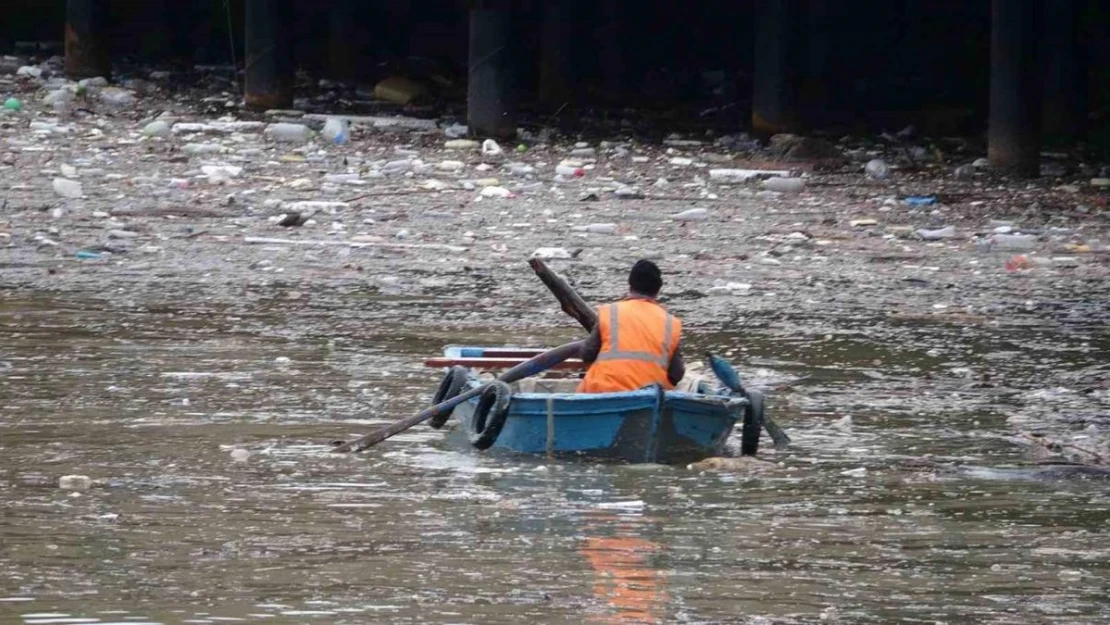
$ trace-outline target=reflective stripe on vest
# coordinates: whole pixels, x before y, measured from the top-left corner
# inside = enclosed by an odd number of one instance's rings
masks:
[[[618,306],[614,304],[609,306],[610,349],[599,354],[596,361],[632,360],[647,362],[659,365],[665,369],[669,368],[673,338],[673,315],[666,313],[664,335],[661,355],[643,351],[625,351],[619,349],[619,331]]]

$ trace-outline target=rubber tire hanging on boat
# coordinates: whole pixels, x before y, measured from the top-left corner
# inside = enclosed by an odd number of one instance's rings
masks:
[[[493,446],[500,434],[508,416],[512,392],[509,385],[501,381],[494,381],[485,390],[480,397],[471,420],[470,443],[479,450],[485,450]]]
[[[760,391],[748,390],[747,395],[750,404],[745,408],[742,420],[741,443],[741,456],[755,456],[758,450],[761,433],[764,426],[764,396]]]
[[[468,369],[457,365],[450,368],[444,376],[436,392],[432,401],[433,406],[454,398],[460,394],[466,385],[469,375]],[[429,421],[430,426],[436,429],[441,429],[446,423],[453,412],[451,408],[432,417]]]

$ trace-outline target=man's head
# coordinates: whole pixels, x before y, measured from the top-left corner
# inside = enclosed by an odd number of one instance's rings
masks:
[[[633,266],[629,276],[629,285],[632,292],[653,298],[658,296],[662,286],[662,279],[660,270],[654,263],[648,260],[640,260]]]

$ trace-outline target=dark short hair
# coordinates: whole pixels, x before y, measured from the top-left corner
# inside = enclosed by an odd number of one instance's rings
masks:
[[[629,283],[631,290],[637,293],[648,296],[653,297],[657,296],[661,289],[663,283],[660,270],[656,264],[649,260],[640,260],[633,266],[629,276]]]

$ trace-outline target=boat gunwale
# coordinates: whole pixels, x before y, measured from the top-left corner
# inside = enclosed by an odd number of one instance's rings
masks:
[[[547,401],[549,397],[555,400],[581,403],[624,398],[656,398],[659,394],[656,388],[650,387],[636,390],[601,393],[539,393],[535,392],[523,393],[514,392],[511,397],[511,401],[523,400],[540,401]],[[750,401],[744,397],[698,393],[692,393],[674,390],[665,390],[664,395],[664,402],[671,400],[686,400],[702,405],[729,409],[746,407]],[[481,386],[485,383],[472,375],[468,382],[468,386],[473,389]]]

